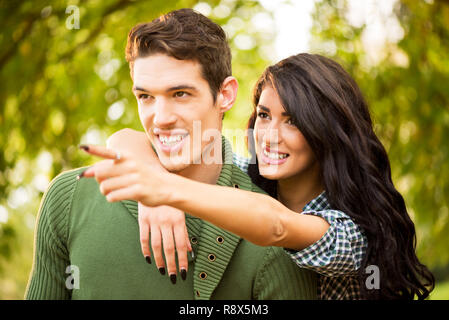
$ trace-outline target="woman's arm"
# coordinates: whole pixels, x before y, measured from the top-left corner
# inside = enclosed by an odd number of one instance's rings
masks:
[[[326,232],[329,227],[328,222],[320,217],[300,214],[289,209],[278,201],[267,195],[238,189],[207,184],[170,174],[164,179],[168,194],[166,204],[180,209],[197,217],[208,221],[220,227],[236,234],[258,245],[265,246],[276,246],[300,250],[318,241]]]
[[[86,176],[94,176],[100,184],[100,190],[107,197],[108,201],[119,201],[127,199],[132,199],[138,201],[147,206],[153,206],[166,205],[177,208],[214,224],[238,235],[256,244],[264,246],[277,246],[300,250],[319,240],[327,231],[329,224],[321,217],[302,215],[289,209],[276,200],[269,196],[238,189],[207,184],[187,179],[177,175],[166,172],[162,172],[128,157],[124,156],[119,162],[97,164],[86,172]],[[115,156],[114,152],[98,146],[91,146],[89,153],[111,159]]]

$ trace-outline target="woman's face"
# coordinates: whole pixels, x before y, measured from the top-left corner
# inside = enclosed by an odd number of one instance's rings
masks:
[[[256,111],[257,115],[253,132],[260,174],[266,178],[273,180],[279,180],[288,179],[298,175],[302,176],[313,170],[314,171],[318,170],[317,162],[315,156],[303,135],[293,123],[283,107],[279,97],[275,90],[270,86],[265,86],[261,94]]]

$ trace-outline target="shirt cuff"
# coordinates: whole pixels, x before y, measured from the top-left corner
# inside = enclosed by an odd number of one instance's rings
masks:
[[[290,249],[284,249],[298,266],[309,269],[326,276],[340,276],[355,273],[360,266],[366,249],[366,238],[357,224],[346,214],[337,210],[325,210],[323,211],[306,211],[301,214],[315,215],[324,218],[330,225],[327,231],[318,241],[307,247],[299,251]]]

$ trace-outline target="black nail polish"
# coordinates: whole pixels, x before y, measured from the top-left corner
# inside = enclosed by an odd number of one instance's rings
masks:
[[[159,272],[162,274],[160,275],[165,275],[165,268],[164,267],[160,267],[159,270]]]
[[[170,277],[171,282],[174,284],[176,284],[176,274],[171,274]]]
[[[153,263],[152,262],[150,256],[145,256],[146,262],[149,264]]]
[[[89,150],[89,147],[86,145],[79,145],[79,148],[84,150],[87,151]]]
[[[187,277],[186,270],[185,269],[181,269],[180,272],[182,280],[186,280],[186,275]]]

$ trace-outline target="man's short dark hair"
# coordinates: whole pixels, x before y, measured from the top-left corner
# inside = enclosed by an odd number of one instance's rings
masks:
[[[132,77],[134,61],[138,58],[150,56],[151,54],[162,53],[180,60],[191,60],[196,61],[200,64],[203,77],[209,84],[214,100],[225,78],[232,75],[231,58],[231,53],[224,30],[218,25],[203,15],[191,9],[180,9],[168,13],[157,18],[150,22],[137,25],[129,32],[126,49],[126,58],[129,63]]]

